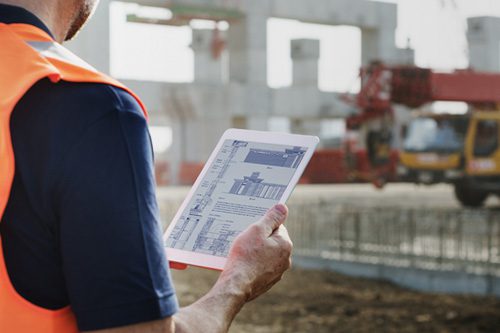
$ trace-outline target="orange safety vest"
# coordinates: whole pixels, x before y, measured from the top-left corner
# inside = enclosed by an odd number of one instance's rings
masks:
[[[15,168],[14,154],[10,134],[10,116],[17,103],[30,88],[38,81],[44,78],[48,78],[54,83],[61,81],[99,83],[115,86],[125,90],[137,99],[147,117],[145,108],[136,95],[116,81],[98,72],[52,39],[47,33],[33,26],[25,24],[6,24],[0,23],[0,177],[0,218],[2,217],[10,194]],[[55,311],[42,308],[31,303],[18,294],[11,283],[5,264],[2,245],[0,236],[0,333],[69,333],[78,332],[75,318],[70,306]]]

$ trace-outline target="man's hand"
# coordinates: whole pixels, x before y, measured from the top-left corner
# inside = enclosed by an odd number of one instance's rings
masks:
[[[223,280],[236,278],[241,284],[241,288],[245,292],[247,301],[252,300],[269,290],[273,285],[281,279],[285,271],[291,267],[291,258],[292,244],[287,231],[283,225],[288,215],[288,210],[286,206],[279,204],[269,210],[265,216],[258,222],[252,225],[245,231],[237,237],[230,252],[228,260],[220,279]]]
[[[237,237],[232,246],[226,265],[217,282],[208,294],[192,305],[181,310],[178,314],[174,316],[176,332],[194,332],[213,333],[227,332],[231,323],[246,302],[254,299],[267,291],[277,282],[281,279],[284,273],[291,266],[291,259],[292,243],[283,224],[288,216],[288,210],[286,206],[280,204],[270,209],[262,219],[251,226]]]
[[[283,224],[288,216],[288,208],[283,205],[277,205],[267,212],[263,218],[239,235],[233,244],[225,268],[213,288],[201,299],[189,306],[181,309],[175,316],[156,321],[96,332],[95,333],[197,333],[220,333],[227,332],[231,323],[246,302],[254,299],[267,291],[277,282],[281,279],[284,273],[291,266],[291,259],[292,243]]]

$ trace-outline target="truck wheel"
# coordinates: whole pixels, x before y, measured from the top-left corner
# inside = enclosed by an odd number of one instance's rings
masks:
[[[471,207],[475,208],[483,206],[484,203],[488,196],[488,192],[475,189],[469,185],[462,183],[457,183],[454,187],[455,196],[462,205],[466,207]]]

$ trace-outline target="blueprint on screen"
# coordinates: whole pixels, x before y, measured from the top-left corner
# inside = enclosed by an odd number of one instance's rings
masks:
[[[217,155],[176,224],[166,242],[167,247],[224,257],[227,256],[232,243],[236,236],[261,217],[270,207],[279,202],[305,154],[307,148],[231,140],[226,140]]]

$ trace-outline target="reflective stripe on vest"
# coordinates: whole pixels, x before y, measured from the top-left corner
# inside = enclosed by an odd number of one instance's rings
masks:
[[[26,42],[43,56],[47,58],[55,59],[69,63],[88,70],[93,72],[97,72],[97,70],[75,55],[67,49],[61,45],[55,42],[48,42],[30,41]]]
[[[17,103],[30,88],[38,81],[44,78],[48,78],[55,83],[59,81],[99,83],[111,85],[125,90],[137,99],[147,117],[146,109],[138,97],[118,82],[98,72],[89,65],[59,44],[53,41],[49,35],[36,27],[24,24],[6,24],[0,23],[0,177],[0,218],[2,217],[10,194],[15,168],[15,164],[10,131],[10,116]],[[0,333],[78,333],[75,317],[69,306],[59,310],[54,311],[42,308],[31,303],[18,294],[11,283],[5,264],[2,245],[0,236]]]

